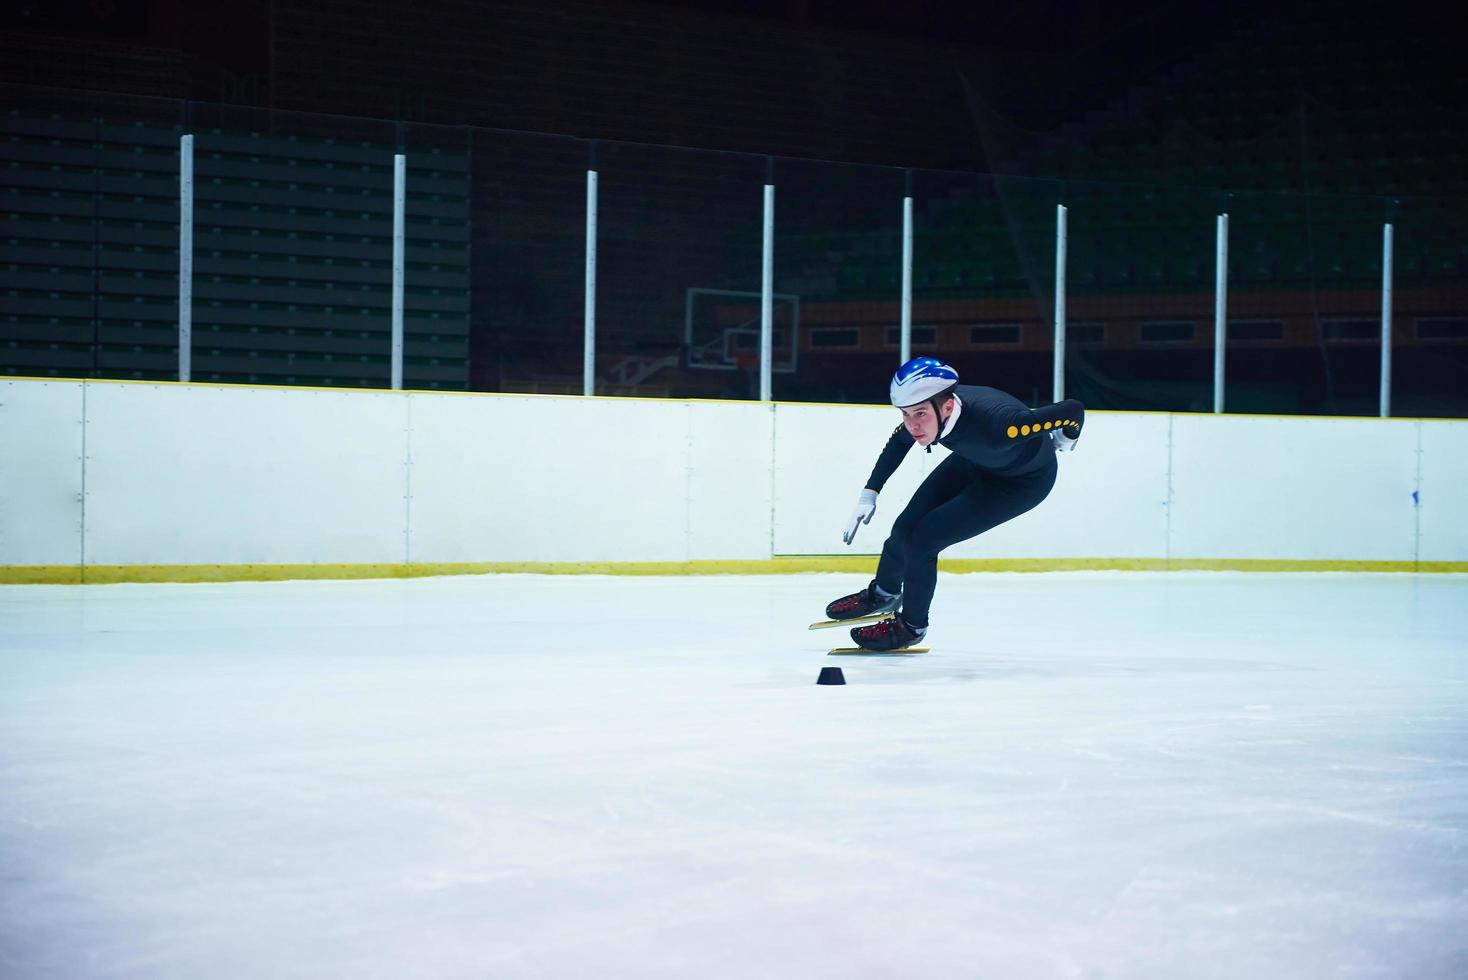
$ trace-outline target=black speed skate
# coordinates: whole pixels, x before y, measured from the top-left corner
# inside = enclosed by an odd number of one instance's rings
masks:
[[[895,611],[901,603],[901,593],[888,597],[881,597],[876,590],[876,582],[874,579],[865,590],[837,599],[826,606],[826,615],[833,621],[856,619],[867,619]]]
[[[850,634],[858,646],[864,649],[874,651],[895,651],[908,647],[921,640],[926,631],[926,627],[920,631],[912,629],[898,614],[871,625],[854,628]]]

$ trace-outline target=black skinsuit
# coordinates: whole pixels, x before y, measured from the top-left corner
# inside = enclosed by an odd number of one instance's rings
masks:
[[[925,628],[936,581],[938,553],[948,546],[973,537],[1034,508],[1048,495],[1056,480],[1057,466],[1050,430],[1063,425],[1068,436],[1077,437],[1084,422],[1084,407],[1073,398],[1034,411],[1012,396],[994,388],[959,385],[954,392],[962,404],[957,422],[937,443],[952,452],[922,483],[895,523],[890,537],[885,542],[876,575],[876,584],[889,593],[903,592],[902,616],[912,627]],[[866,487],[879,493],[915,442],[903,426],[899,425],[882,451]]]

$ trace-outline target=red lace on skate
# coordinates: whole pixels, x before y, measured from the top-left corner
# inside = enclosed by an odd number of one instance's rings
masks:
[[[877,623],[863,627],[859,627],[857,631],[866,639],[883,639],[895,628],[895,619],[886,619]]]
[[[866,593],[863,591],[839,600],[833,604],[832,609],[837,612],[843,612],[857,607]]]

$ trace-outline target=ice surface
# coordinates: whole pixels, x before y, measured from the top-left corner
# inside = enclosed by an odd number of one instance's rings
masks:
[[[7,978],[345,978],[1468,977],[1468,576],[1077,573],[942,576],[924,656],[828,660],[843,631],[807,632],[829,599],[865,584],[855,576],[633,578],[508,576],[382,581],[0,588],[0,974]],[[819,668],[838,662],[847,686],[816,686]]]

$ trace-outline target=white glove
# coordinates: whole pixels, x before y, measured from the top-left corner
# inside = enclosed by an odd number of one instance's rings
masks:
[[[1057,452],[1068,452],[1073,450],[1078,440],[1078,436],[1074,437],[1067,435],[1062,427],[1056,427],[1050,432]]]
[[[850,546],[860,525],[871,521],[876,509],[877,499],[877,492],[870,489],[864,489],[860,494],[858,503],[851,516],[843,536],[844,543]]]

